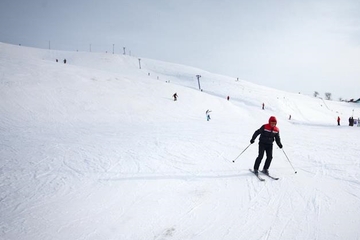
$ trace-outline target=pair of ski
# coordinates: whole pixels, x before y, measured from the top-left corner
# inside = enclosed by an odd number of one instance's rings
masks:
[[[259,176],[259,172],[260,172],[264,175],[265,175],[270,178],[274,180],[279,180],[279,178],[277,177],[272,176],[268,174],[264,173],[260,171],[257,173],[253,172],[255,171],[251,169],[248,170],[253,173],[260,181],[265,181],[265,179]]]

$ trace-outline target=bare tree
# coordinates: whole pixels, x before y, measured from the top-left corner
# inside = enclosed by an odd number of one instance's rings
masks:
[[[315,91],[314,93],[314,97],[318,97],[319,93],[320,92]]]
[[[327,92],[325,94],[326,100],[331,100],[331,93]]]

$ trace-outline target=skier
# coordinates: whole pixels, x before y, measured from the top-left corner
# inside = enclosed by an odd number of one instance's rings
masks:
[[[349,126],[353,126],[354,125],[354,121],[353,117],[350,117],[349,120]]]
[[[211,110],[207,109],[209,110],[206,110],[206,116],[208,122],[211,118],[210,119],[210,114]]]
[[[276,128],[277,121],[275,117],[271,116],[268,123],[263,125],[257,130],[254,133],[250,141],[251,145],[252,144],[254,143],[257,136],[260,135],[259,139],[259,143],[258,156],[255,161],[254,168],[254,172],[257,173],[265,151],[267,157],[262,172],[266,174],[269,174],[268,170],[270,166],[272,159],[273,146],[274,138],[277,145],[278,145],[280,149],[283,147],[281,143],[278,126]]]
[[[337,121],[339,127],[340,125],[340,117],[338,115]]]
[[[263,102],[262,104],[262,110],[264,110],[264,108],[265,104]]]
[[[177,97],[178,97],[177,93],[174,93],[173,95],[174,101],[177,101]]]

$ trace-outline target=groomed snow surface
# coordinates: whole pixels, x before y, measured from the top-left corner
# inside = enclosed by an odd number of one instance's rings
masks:
[[[69,52],[28,48],[0,43],[0,239],[13,240],[55,240],[60,239],[113,240],[258,240],[303,240],[360,239],[360,152],[358,142],[360,127],[348,127],[348,118],[353,115],[357,119],[360,115],[359,104],[329,101],[305,95],[280,91],[186,66],[135,57],[104,53]],[[234,159],[248,146],[252,135],[272,115],[277,116],[283,150],[274,145],[274,158],[269,172],[280,178],[277,182],[264,176],[266,182],[261,182],[247,169],[252,168],[257,154],[257,140],[233,163]],[[206,121],[206,109],[211,109],[211,121]],[[200,82],[203,91],[199,91],[196,75],[201,75]],[[173,101],[172,96],[176,91],[179,96],[178,101]],[[336,118],[341,117],[341,126],[337,126]],[[313,89],[320,92],[327,90],[324,82],[324,89]],[[260,109],[265,102],[265,110]]]

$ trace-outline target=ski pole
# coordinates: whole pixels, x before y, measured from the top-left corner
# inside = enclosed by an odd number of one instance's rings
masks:
[[[283,152],[289,162],[291,166],[295,172],[296,175],[297,172],[290,161],[287,155],[283,149],[282,150]]]
[[[240,154],[232,161],[234,162],[244,153],[251,144],[251,142]]]

